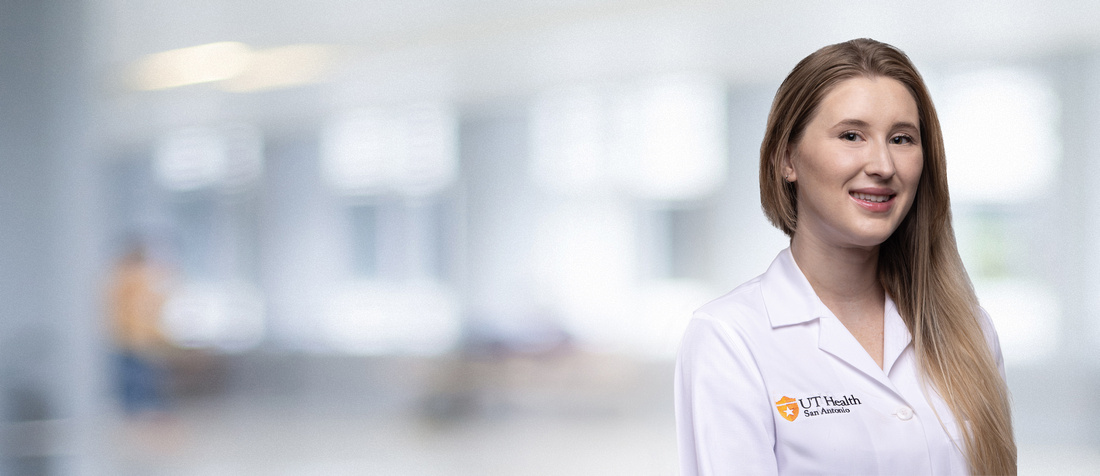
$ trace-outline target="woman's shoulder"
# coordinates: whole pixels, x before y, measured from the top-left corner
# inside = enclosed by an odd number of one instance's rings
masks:
[[[756,323],[767,324],[767,314],[761,290],[762,275],[740,285],[728,292],[706,303],[694,311],[693,320],[712,321],[736,329],[752,328]]]
[[[762,370],[756,366],[761,359],[779,361],[770,357],[783,353],[779,350],[787,347],[793,343],[782,336],[783,330],[777,331],[772,325],[765,301],[761,278],[757,277],[743,284],[698,308],[689,321],[681,340],[678,358],[679,367],[687,369],[736,367],[759,381]]]
[[[758,335],[771,334],[774,328],[802,322],[814,311],[812,289],[795,264],[788,248],[780,251],[765,272],[706,303],[695,311],[692,321],[702,325],[713,324],[731,334]]]

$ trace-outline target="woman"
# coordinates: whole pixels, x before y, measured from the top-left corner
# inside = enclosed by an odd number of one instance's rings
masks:
[[[761,201],[767,217],[792,239],[765,273],[697,310],[683,339],[676,372],[676,412],[683,475],[776,474],[1016,474],[1016,451],[997,335],[978,303],[957,251],[951,226],[944,151],[938,118],[923,81],[904,53],[884,43],[862,39],[824,47],[801,61],[781,85],[772,106],[761,151]]]

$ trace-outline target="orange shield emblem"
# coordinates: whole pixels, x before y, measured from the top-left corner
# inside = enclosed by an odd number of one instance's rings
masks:
[[[794,421],[797,417],[799,413],[799,408],[796,400],[789,397],[783,396],[780,400],[776,402],[777,409],[782,417],[789,421]]]

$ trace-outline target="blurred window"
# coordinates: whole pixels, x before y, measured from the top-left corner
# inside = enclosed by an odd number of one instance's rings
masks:
[[[355,279],[386,279],[390,280],[419,279],[445,280],[450,261],[454,255],[452,247],[456,244],[446,239],[455,235],[449,213],[451,202],[443,197],[406,198],[405,197],[376,197],[366,202],[353,202],[347,206],[348,232],[347,236],[352,274]]]
[[[338,283],[325,293],[320,318],[321,333],[327,350],[358,354],[401,354],[432,355],[449,351],[458,342],[461,326],[459,302],[445,272],[454,255],[454,234],[448,212],[452,204],[446,195],[412,197],[396,195],[378,195],[351,202],[346,208],[349,224],[347,237],[352,273],[351,278]]]
[[[940,111],[947,150],[950,155],[950,185],[953,198],[964,201],[1021,203],[1045,195],[1052,184],[1061,156],[1061,148],[1057,133],[1059,110],[1057,94],[1045,78],[1031,70],[1006,68],[967,72],[956,75],[945,82]]]
[[[345,282],[334,286],[324,300],[317,322],[329,350],[355,354],[398,354],[431,355],[444,353],[452,349],[460,337],[461,325],[460,301],[449,286],[430,280],[412,280],[399,282],[390,280],[360,280]]]
[[[262,136],[258,130],[251,126],[238,124],[219,127],[200,127],[180,129],[167,134],[156,147],[154,163],[158,181],[168,190],[185,191],[214,187],[229,191],[240,191],[254,184],[261,175],[263,164]]]
[[[359,278],[373,278],[378,276],[379,270],[379,239],[378,234],[379,210],[377,205],[362,204],[349,206],[348,212],[351,256],[353,275]]]
[[[255,285],[242,281],[224,281],[190,281],[175,291],[164,307],[162,318],[165,333],[177,346],[193,348],[210,348],[226,352],[244,351],[258,345],[264,336],[265,322],[265,307],[262,293]]]
[[[417,104],[393,107],[376,107],[350,111],[331,120],[322,133],[320,166],[325,185],[346,199],[347,233],[351,279],[338,283],[324,300],[327,307],[321,315],[323,338],[333,350],[355,353],[399,353],[432,354],[449,350],[458,339],[459,317],[458,302],[444,276],[455,242],[443,239],[451,233],[447,193],[458,176],[458,138],[457,115],[450,106],[439,104]]]
[[[636,83],[581,87],[547,93],[536,99],[531,109],[531,176],[533,181],[548,190],[572,196],[600,194],[624,195],[649,200],[684,200],[707,196],[723,183],[728,163],[726,148],[726,92],[723,82],[704,77],[682,75],[662,77]]]
[[[1061,159],[1061,145],[1058,134],[1059,103],[1057,94],[1047,79],[1034,70],[1002,68],[963,72],[945,79],[939,104],[948,155],[949,175],[958,244],[982,305],[990,314],[997,327],[1006,359],[1010,363],[1029,363],[1049,358],[1057,349],[1062,318],[1057,287],[1044,277],[1045,260],[1029,250],[1043,250],[1047,242],[1044,229],[1046,218],[1039,204],[1054,197],[1053,185]]]
[[[218,209],[215,197],[205,194],[190,194],[183,197],[174,197],[170,208],[171,212],[172,227],[175,232],[181,270],[185,279],[209,280],[217,276],[218,240]]]
[[[322,173],[327,183],[340,193],[348,195],[377,195],[395,193],[411,196],[425,196],[440,192],[452,184],[458,172],[457,147],[457,115],[449,106],[436,104],[420,104],[402,107],[362,109],[348,112],[332,120],[323,131],[321,158]]]
[[[701,206],[691,207],[670,207],[666,205],[642,210],[639,237],[639,262],[643,268],[637,284],[633,286],[628,307],[635,332],[623,334],[633,346],[628,349],[642,355],[669,358],[674,355],[693,310],[714,297],[717,293],[708,282],[710,265],[714,257],[713,250],[708,241],[708,224],[706,220],[709,210]]]
[[[156,217],[172,238],[172,261],[179,264],[177,282],[165,304],[161,318],[165,333],[176,345],[225,351],[242,351],[257,345],[263,337],[266,323],[264,296],[255,283],[259,274],[257,250],[259,218],[256,208],[257,186],[263,177],[264,157],[262,133],[256,128],[243,124],[184,128],[167,133],[156,145],[148,173],[135,187],[153,183],[159,190],[141,214],[150,216],[125,221],[149,228],[148,217]]]
[[[705,76],[673,75],[620,84],[592,85],[548,92],[536,98],[530,110],[530,180],[549,197],[544,213],[538,215],[533,271],[541,297],[552,304],[573,336],[601,350],[648,356],[671,356],[682,331],[681,320],[712,293],[705,282],[705,247],[693,237],[704,237],[698,218],[705,215],[699,200],[713,195],[728,179],[727,93],[725,83]]]
[[[647,279],[689,279],[704,280],[708,278],[706,271],[707,261],[712,258],[706,238],[707,224],[705,220],[707,210],[700,207],[666,207],[642,209],[640,226],[641,248],[642,275]]]

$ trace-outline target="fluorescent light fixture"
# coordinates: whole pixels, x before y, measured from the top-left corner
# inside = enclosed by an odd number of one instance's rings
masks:
[[[336,48],[327,45],[301,44],[255,51],[251,56],[249,66],[238,75],[217,84],[218,89],[233,92],[255,92],[297,86],[317,82],[330,70],[337,55]]]
[[[216,83],[219,89],[232,92],[254,92],[301,85],[316,82],[322,79],[331,68],[337,56],[337,49],[332,45],[302,44],[257,50],[239,42],[219,42],[162,52],[150,55],[136,62],[129,72],[129,82],[132,89],[150,91],[206,83]]]
[[[131,76],[132,87],[139,90],[158,90],[194,84],[206,83],[228,79],[240,75],[249,65],[251,52],[247,45],[237,42],[220,42],[166,51],[150,55],[135,63]]]

